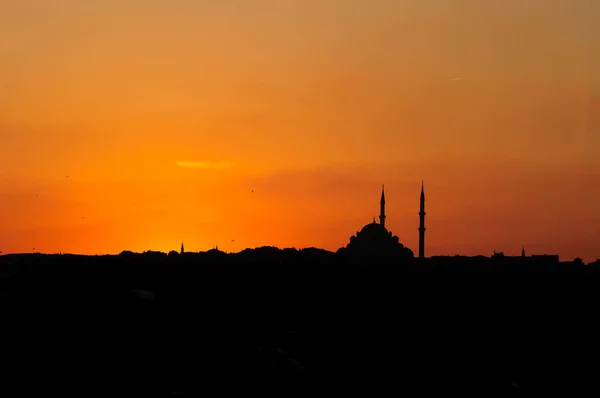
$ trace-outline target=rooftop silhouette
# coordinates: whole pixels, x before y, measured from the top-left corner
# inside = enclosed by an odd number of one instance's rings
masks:
[[[600,330],[588,315],[596,313],[600,289],[600,260],[585,265],[580,259],[562,263],[557,255],[527,255],[523,246],[520,255],[510,256],[498,251],[489,256],[425,256],[425,194],[422,182],[419,200],[419,257],[386,228],[386,194],[382,186],[379,220],[367,224],[336,252],[315,248],[281,248],[266,246],[227,254],[217,246],[205,252],[190,252],[181,247],[168,253],[124,251],[118,255],[82,256],[67,254],[9,254],[0,256],[0,301],[15,312],[4,314],[13,344],[4,357],[11,364],[27,357],[26,372],[7,376],[7,380],[29,379],[19,384],[32,393],[36,386],[31,380],[48,380],[44,390],[61,391],[79,382],[85,391],[160,396],[197,396],[215,388],[234,393],[241,387],[245,393],[309,394],[319,388],[337,392],[388,390],[396,392],[425,391],[492,393],[520,390],[535,392],[600,391],[595,381],[595,368],[583,364],[576,352],[600,353],[595,337]],[[69,365],[58,369],[51,360],[59,357]],[[26,313],[28,322],[17,320]]]
[[[0,277],[1,397],[24,396],[180,397],[233,396],[492,396],[508,394],[575,396],[600,394],[600,323],[600,160],[600,0],[473,1],[286,1],[0,0]]]

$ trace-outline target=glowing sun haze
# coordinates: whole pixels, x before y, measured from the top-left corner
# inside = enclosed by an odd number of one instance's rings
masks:
[[[421,0],[193,0],[1,0],[0,13],[0,252],[32,252],[117,253],[123,250],[177,250],[183,240],[187,250],[205,250],[214,246],[231,251],[264,245],[338,248],[378,213],[381,183],[386,185],[387,225],[410,249],[417,250],[420,182],[425,179],[427,203],[427,254],[490,254],[495,250],[518,255],[523,245],[528,253],[558,253],[565,259],[581,257],[588,262],[600,257],[600,2],[593,0]]]
[[[229,167],[232,165],[228,162],[223,161],[219,162],[197,162],[183,161],[179,161],[178,160],[177,165],[181,167],[203,168],[210,169],[219,169]]]

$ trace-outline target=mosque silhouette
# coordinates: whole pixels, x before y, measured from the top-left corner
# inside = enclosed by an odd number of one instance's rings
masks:
[[[385,196],[384,185],[382,187],[380,206],[379,224],[373,217],[373,222],[366,225],[355,235],[351,237],[348,246],[338,249],[338,254],[346,254],[354,256],[379,256],[392,257],[402,259],[412,259],[415,257],[413,251],[405,246],[400,242],[399,237],[395,235],[385,227]],[[423,259],[425,255],[425,203],[424,186],[422,182],[420,201],[420,210],[419,214],[420,218],[419,237],[419,258]]]

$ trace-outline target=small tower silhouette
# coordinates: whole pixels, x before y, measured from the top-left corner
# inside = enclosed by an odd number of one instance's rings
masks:
[[[379,217],[381,226],[385,228],[385,217],[386,219],[385,212],[385,201],[384,190],[384,186],[382,186],[382,191],[380,205],[380,215]]]
[[[420,199],[420,210],[419,214],[420,218],[419,237],[419,258],[423,259],[425,256],[425,213],[425,207],[424,182],[422,182],[422,187]]]
[[[523,246],[522,250],[521,257],[526,257],[525,251]]]
[[[184,245],[182,241],[181,248],[181,254],[185,253],[184,252]]]

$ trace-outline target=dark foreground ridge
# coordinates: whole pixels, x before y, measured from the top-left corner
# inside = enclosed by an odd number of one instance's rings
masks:
[[[123,253],[119,256],[9,255],[0,257],[0,287],[3,318],[3,390],[26,395],[34,390],[81,396],[97,393],[110,396],[199,396],[216,392],[272,393],[284,396],[355,392],[376,393],[479,392],[494,393],[598,391],[598,316],[600,264],[560,263],[551,258],[445,257],[422,259],[347,256],[314,249],[306,250],[263,248],[230,255],[215,250],[201,254]]]

